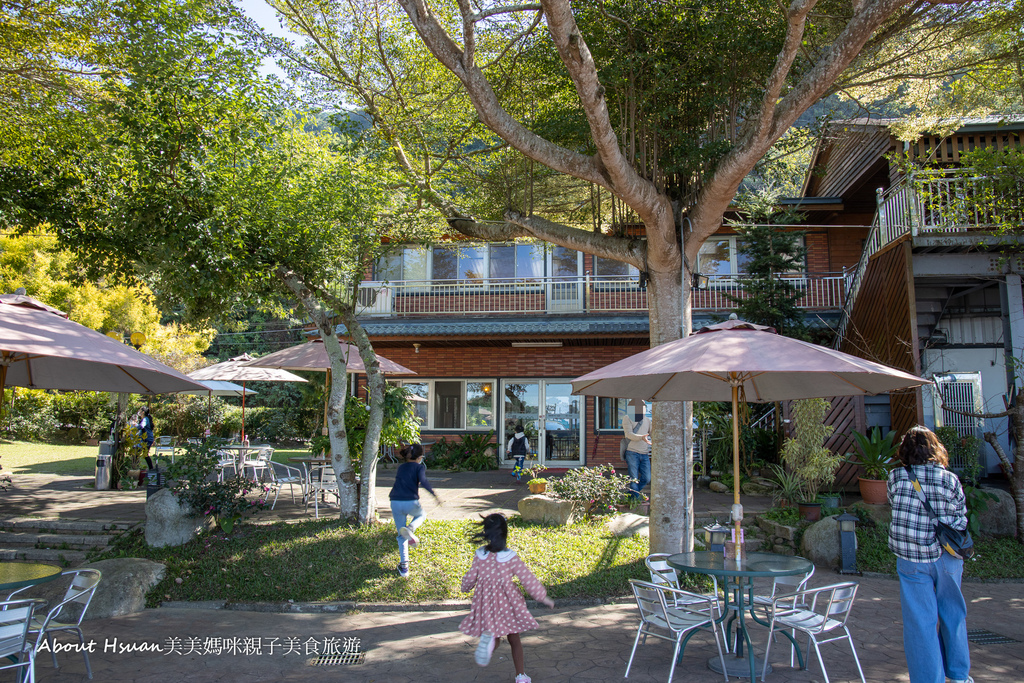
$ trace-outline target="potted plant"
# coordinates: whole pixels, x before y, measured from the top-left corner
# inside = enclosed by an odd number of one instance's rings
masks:
[[[773,472],[777,487],[773,494],[773,503],[779,507],[795,507],[799,501],[805,499],[802,480],[793,473],[788,471],[783,467],[773,463],[770,467]]]
[[[787,439],[782,450],[782,461],[802,483],[801,498],[796,501],[804,518],[812,521],[820,519],[821,505],[817,498],[820,490],[834,481],[835,473],[842,459],[824,446],[825,439],[831,434],[834,428],[822,423],[831,403],[823,398],[793,401],[792,411],[795,433],[794,438]]]
[[[547,480],[543,478],[535,478],[528,481],[528,484],[531,494],[537,494],[546,492]]]
[[[863,467],[864,475],[858,478],[861,496],[866,504],[885,504],[887,500],[887,478],[890,471],[896,464],[894,459],[898,448],[895,432],[890,431],[883,436],[880,428],[874,427],[865,435],[855,430],[851,432],[860,452],[851,460]]]
[[[830,490],[819,494],[818,499],[823,508],[838,509],[841,504],[841,494]]]

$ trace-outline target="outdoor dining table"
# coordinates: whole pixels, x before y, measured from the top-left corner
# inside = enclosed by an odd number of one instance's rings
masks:
[[[761,664],[755,658],[747,629],[745,612],[749,612],[752,619],[761,623],[753,614],[753,583],[755,578],[770,578],[808,573],[814,565],[803,557],[778,555],[769,553],[751,552],[741,559],[726,559],[721,552],[697,551],[671,555],[667,560],[668,565],[683,573],[714,576],[722,579],[725,602],[718,623],[727,618],[730,631],[732,624],[736,620],[736,635],[733,656],[724,658],[728,676],[745,677],[748,666],[752,683]],[[708,667],[712,670],[723,674],[718,656],[708,659]],[[794,643],[802,669],[803,658],[799,648],[788,632],[782,633]],[[743,656],[744,642],[747,649],[747,657]],[[772,671],[769,664],[767,671]]]
[[[0,591],[8,591],[48,582],[60,578],[62,571],[60,567],[47,564],[0,561]]]

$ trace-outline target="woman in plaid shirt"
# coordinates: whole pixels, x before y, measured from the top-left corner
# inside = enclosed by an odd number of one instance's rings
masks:
[[[904,632],[904,647],[911,683],[944,683],[947,677],[955,683],[972,683],[966,627],[966,606],[960,586],[964,563],[943,550],[937,541],[933,521],[916,494],[905,467],[896,467],[888,476],[888,497],[892,512],[888,546],[896,554]],[[963,531],[967,525],[965,496],[958,477],[947,469],[948,459],[946,450],[933,432],[919,425],[907,432],[897,453],[902,464],[911,467],[936,515],[945,523]]]

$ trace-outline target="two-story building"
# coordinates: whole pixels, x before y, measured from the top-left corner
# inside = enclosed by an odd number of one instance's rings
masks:
[[[461,241],[399,247],[381,261],[361,292],[361,321],[380,354],[417,371],[417,376],[399,380],[425,401],[416,403],[425,439],[458,438],[465,433],[494,430],[502,454],[516,422],[522,422],[543,464],[556,468],[619,462],[620,422],[628,397],[591,398],[571,395],[571,379],[650,347],[646,293],[636,268],[550,244],[538,243],[483,244]],[[811,323],[836,325],[843,304],[844,272],[855,267],[868,228],[841,230],[835,239],[824,226],[801,226],[808,253],[806,267],[787,275],[806,292],[801,303]],[[725,228],[703,246],[699,267],[708,284],[694,293],[694,327],[728,315],[734,305],[727,295],[743,295],[736,276],[744,271],[737,233]]]

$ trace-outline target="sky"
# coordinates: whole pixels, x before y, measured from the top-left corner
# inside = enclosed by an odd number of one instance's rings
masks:
[[[235,0],[247,16],[269,33],[281,37],[297,38],[297,35],[283,28],[274,9],[269,6],[264,0]],[[270,59],[265,59],[260,71],[265,75],[275,75],[282,79],[287,80],[285,73]]]

